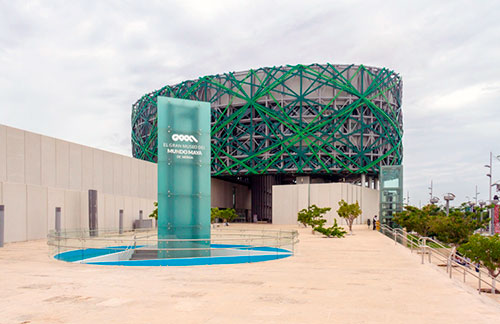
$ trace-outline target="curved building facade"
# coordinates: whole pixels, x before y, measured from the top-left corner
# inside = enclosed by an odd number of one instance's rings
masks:
[[[157,161],[156,104],[158,96],[163,96],[211,102],[212,111],[212,176],[248,183],[252,186],[252,202],[257,191],[266,192],[274,184],[295,182],[296,177],[306,177],[326,182],[339,181],[355,181],[363,175],[377,179],[380,165],[396,165],[402,163],[402,78],[390,69],[353,65],[312,64],[306,65],[271,67],[207,76],[167,86],[145,95],[132,106],[132,144],[134,157],[150,161]]]

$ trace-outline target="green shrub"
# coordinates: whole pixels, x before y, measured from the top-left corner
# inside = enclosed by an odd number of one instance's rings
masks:
[[[328,237],[343,237],[347,232],[343,230],[343,228],[339,227],[336,220],[334,220],[334,225],[328,228],[323,227],[327,220],[322,217],[327,212],[332,208],[328,207],[321,208],[315,205],[311,205],[306,209],[302,209],[298,214],[298,222],[302,223],[305,227],[310,226],[313,228],[313,231],[320,233]]]
[[[154,202],[154,206],[156,207],[149,216],[150,218],[154,218],[157,222],[158,218],[158,202]]]
[[[338,226],[336,219],[334,219],[334,223],[332,227],[326,228],[319,226],[314,228],[314,231],[318,232],[328,237],[337,237],[342,238],[347,233],[343,228]]]
[[[226,209],[222,209],[222,210],[216,207],[215,208],[211,208],[211,223],[215,223],[217,219],[224,220],[228,222],[235,220],[238,216],[235,210],[231,208]]]
[[[301,223],[306,227],[308,226],[317,227],[317,226],[321,227],[327,221],[322,217],[326,213],[332,209],[329,207],[321,208],[314,205],[310,205],[307,209],[303,209],[299,211],[297,220]]]

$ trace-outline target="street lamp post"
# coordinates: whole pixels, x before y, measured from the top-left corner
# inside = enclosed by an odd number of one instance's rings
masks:
[[[476,204],[474,201],[469,201],[468,203],[471,209],[469,209],[473,212],[474,210],[474,206],[475,208]]]
[[[433,181],[431,180],[430,188],[429,186],[428,188],[430,191],[430,201],[432,204],[433,194]]]
[[[493,184],[492,183],[492,175],[493,155],[491,151],[490,154],[490,161],[489,165],[484,165],[485,167],[489,169],[489,173],[485,175],[489,178],[489,204],[493,204],[492,197],[492,186],[496,186],[497,191],[499,191],[500,187],[497,183]],[[492,215],[493,211],[490,207],[488,211],[489,212],[488,214],[490,218],[490,234],[492,234],[493,236],[494,230],[494,221]],[[500,161],[500,155],[496,155],[496,159]]]
[[[495,206],[499,204],[499,199],[498,195],[495,195],[492,202]],[[492,235],[496,234],[495,223],[495,217],[492,217],[492,222],[493,220],[492,225],[493,223]],[[495,215],[494,213],[491,214]]]
[[[486,202],[482,200],[481,199],[478,203],[481,208],[480,217],[481,223],[483,219],[483,213],[482,209],[482,207],[483,209],[486,204]]]
[[[449,213],[449,202],[453,200],[454,200],[455,196],[453,193],[448,193],[443,197],[446,202],[446,214],[448,217]]]
[[[488,185],[489,191],[489,202],[491,205],[492,199],[492,152],[490,152],[490,160],[489,165],[485,165],[486,168],[489,168],[489,173],[485,175],[488,177],[489,177],[489,187]],[[488,211],[488,215],[490,218],[490,224],[489,228],[490,230],[490,234],[493,234],[493,220],[491,216],[491,208],[489,208]]]

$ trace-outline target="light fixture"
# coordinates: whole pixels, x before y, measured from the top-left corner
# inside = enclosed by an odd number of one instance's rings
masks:
[[[449,213],[449,202],[455,199],[456,196],[452,193],[448,193],[443,196],[445,197],[443,197],[446,202],[446,214],[448,217]]]

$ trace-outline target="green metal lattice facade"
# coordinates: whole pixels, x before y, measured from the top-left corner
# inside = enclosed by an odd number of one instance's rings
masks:
[[[212,158],[211,171],[213,176],[241,176],[259,174],[331,174],[344,175],[364,173],[378,175],[380,165],[397,165],[402,163],[402,81],[399,75],[389,69],[354,65],[314,64],[263,68],[241,72],[234,72],[208,76],[165,87],[145,95],[132,106],[132,144],[134,157],[155,162],[157,158],[157,135],[156,112],[157,96],[164,96],[211,102],[211,142]]]

